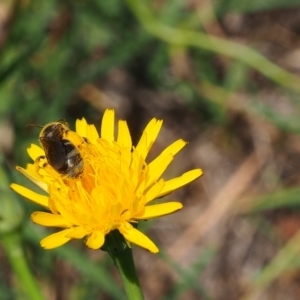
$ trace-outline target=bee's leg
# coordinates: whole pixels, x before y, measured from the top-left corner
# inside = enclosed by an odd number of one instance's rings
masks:
[[[66,139],[70,141],[76,148],[80,147],[83,143],[85,143],[87,139],[81,136],[75,132],[70,130],[67,130],[64,134],[63,139]]]
[[[85,137],[83,137],[84,142],[89,144],[90,143],[88,139]]]
[[[59,177],[59,175],[50,165],[47,160],[45,156],[40,156],[36,158],[34,164],[34,168],[35,172],[39,174],[39,175],[43,177],[44,176],[48,173],[49,175],[50,173],[53,178]]]
[[[36,158],[34,163],[35,169],[35,170],[38,174],[39,169],[44,168],[48,165],[48,163],[45,156],[43,155],[44,156],[40,156]]]

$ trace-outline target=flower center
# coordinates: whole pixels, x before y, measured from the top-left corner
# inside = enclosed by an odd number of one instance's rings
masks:
[[[116,228],[125,221],[133,221],[134,216],[141,213],[144,208],[145,202],[143,194],[137,193],[140,182],[144,182],[145,174],[145,163],[142,159],[138,162],[142,166],[137,174],[136,168],[131,168],[132,160],[128,158],[128,151],[131,157],[131,149],[123,149],[116,143],[112,144],[100,138],[96,144],[84,144],[80,149],[84,164],[84,173],[77,179],[71,179],[59,177],[59,184],[54,184],[49,187],[49,192],[50,196],[49,205],[53,213],[59,213],[72,224],[82,227],[87,231],[99,230],[105,233]],[[141,180],[134,180],[138,178]]]

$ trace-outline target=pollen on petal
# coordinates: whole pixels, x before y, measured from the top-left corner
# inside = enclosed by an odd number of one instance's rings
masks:
[[[170,214],[175,212],[181,209],[183,206],[181,203],[177,202],[168,202],[166,203],[158,204],[146,206],[144,211],[143,215],[140,216],[135,218],[136,219],[142,219],[146,220],[155,218]]]
[[[65,219],[60,215],[55,215],[51,213],[43,212],[35,212],[31,214],[31,218],[34,223],[47,227],[70,227],[72,224]]]
[[[186,185],[192,181],[203,175],[203,173],[201,169],[195,169],[185,173],[179,177],[177,177],[167,181],[165,181],[165,185],[162,190],[159,194],[158,197],[161,197],[166,195]]]
[[[118,229],[123,236],[130,242],[146,249],[153,253],[158,253],[159,251],[155,244],[145,235],[143,233],[136,229],[130,224],[126,222],[125,223],[121,225]]]
[[[40,245],[45,249],[52,249],[63,245],[69,241],[71,240],[66,236],[73,230],[71,229],[66,229],[53,234],[52,234],[41,240]]]
[[[103,245],[105,240],[103,232],[95,231],[87,238],[86,243],[87,246],[92,249],[98,249]]]
[[[48,208],[48,200],[49,198],[47,196],[41,195],[30,190],[20,185],[12,183],[10,186],[14,191],[28,199],[37,204],[45,207]]]

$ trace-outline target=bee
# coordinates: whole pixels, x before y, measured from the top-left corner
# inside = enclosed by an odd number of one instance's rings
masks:
[[[84,169],[84,164],[83,159],[81,155],[78,150],[72,142],[67,139],[67,134],[69,130],[69,127],[67,123],[61,120],[47,124],[43,127],[40,133],[39,138],[40,143],[45,152],[45,156],[48,163],[52,168],[60,174],[67,178],[74,179],[79,177],[82,173]]]

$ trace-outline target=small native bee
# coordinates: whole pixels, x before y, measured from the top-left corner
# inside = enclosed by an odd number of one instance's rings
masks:
[[[60,174],[72,179],[76,178],[83,172],[84,166],[83,159],[77,148],[66,138],[67,134],[66,134],[69,130],[68,124],[65,122],[60,120],[55,122],[50,123],[44,126],[39,135],[39,140],[45,152],[46,159],[50,166]]]

